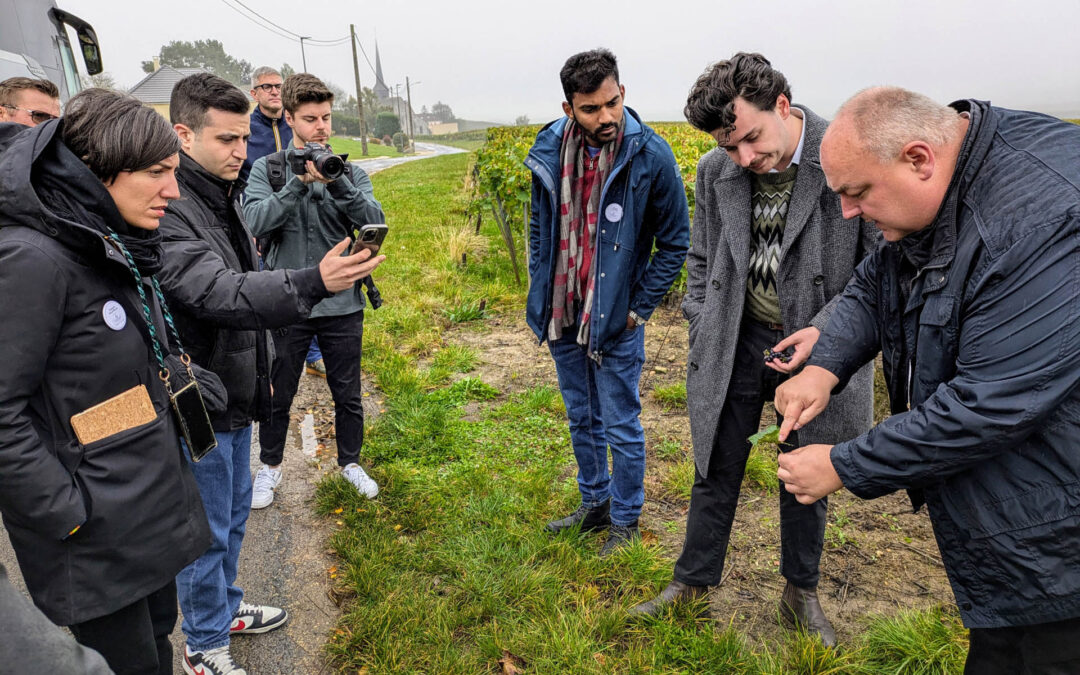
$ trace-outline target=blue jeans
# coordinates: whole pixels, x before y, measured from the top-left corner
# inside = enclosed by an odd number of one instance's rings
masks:
[[[235,584],[239,554],[251,506],[252,489],[250,466],[252,426],[243,429],[229,432],[215,432],[219,445],[197,463],[189,462],[199,488],[213,538],[210,548],[200,557],[179,572],[176,580],[178,599],[183,616],[182,629],[192,650],[203,651],[229,645],[229,629],[244,593]]]
[[[584,348],[576,344],[577,327],[566,328],[562,338],[548,344],[557,369],[560,390],[566,407],[572,445],[578,465],[578,482],[583,504],[589,507],[599,506],[611,497],[610,517],[613,524],[626,526],[636,524],[644,499],[645,452],[644,433],[639,418],[641,407],[638,386],[645,358],[644,345],[644,329],[641,325],[622,333],[614,346],[604,354],[600,365],[588,357]],[[612,458],[612,470],[609,476],[607,451],[610,445]]]
[[[317,336],[311,340],[311,341],[305,361],[308,363],[312,363],[322,358],[322,355],[319,346]]]

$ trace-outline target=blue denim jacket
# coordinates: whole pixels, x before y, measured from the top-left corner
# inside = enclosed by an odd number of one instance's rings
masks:
[[[632,310],[647,320],[679,274],[689,248],[688,206],[681,174],[670,147],[629,108],[625,108],[625,132],[620,152],[602,190],[594,266],[595,280],[595,302],[591,335],[592,351],[600,357],[625,329],[628,312]],[[557,261],[560,166],[559,155],[566,116],[542,128],[524,163],[533,171],[530,231],[530,282],[526,312],[527,323],[543,343],[551,317],[554,270]],[[617,213],[617,220],[608,220]]]

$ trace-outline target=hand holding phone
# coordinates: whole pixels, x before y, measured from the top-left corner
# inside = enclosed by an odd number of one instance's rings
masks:
[[[354,241],[349,254],[355,254],[365,248],[371,252],[371,256],[375,256],[379,252],[382,243],[387,233],[388,229],[385,224],[366,224],[358,228],[353,228],[353,237]]]
[[[351,288],[357,281],[367,276],[385,259],[385,255],[376,255],[364,252],[370,250],[362,246],[352,250],[360,252],[344,255],[351,239],[345,237],[327,253],[319,264],[318,268],[324,285],[329,292],[336,293]]]

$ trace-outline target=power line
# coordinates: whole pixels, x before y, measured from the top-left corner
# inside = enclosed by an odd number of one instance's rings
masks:
[[[252,15],[246,14],[232,5],[226,0],[221,0],[229,7],[263,28],[292,41],[299,42],[300,35],[266,18],[240,0],[231,0]],[[315,46],[336,46],[348,42],[351,38],[350,34],[340,38],[328,40],[316,39],[305,37],[305,41],[309,43],[316,43]]]
[[[373,75],[377,75],[376,71],[358,38],[356,38],[356,43],[364,57],[371,70]]]

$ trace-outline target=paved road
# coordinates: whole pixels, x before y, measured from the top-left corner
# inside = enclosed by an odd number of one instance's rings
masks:
[[[416,147],[417,153],[414,155],[398,157],[380,157],[358,160],[352,160],[354,164],[364,169],[369,175],[390,167],[407,162],[443,155],[463,153],[468,151],[462,149],[438,144],[417,142]]]

